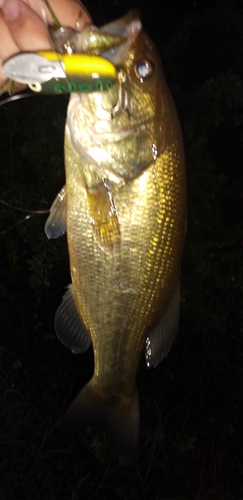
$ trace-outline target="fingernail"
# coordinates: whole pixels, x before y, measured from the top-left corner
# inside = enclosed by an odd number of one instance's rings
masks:
[[[7,21],[13,21],[17,19],[19,15],[20,11],[19,1],[17,0],[9,0],[3,5],[2,9],[4,16]]]

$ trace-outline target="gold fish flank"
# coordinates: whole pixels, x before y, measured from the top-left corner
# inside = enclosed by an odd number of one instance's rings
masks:
[[[94,351],[94,374],[91,380],[77,396],[67,413],[66,421],[75,429],[90,424],[104,429],[112,448],[123,464],[134,463],[138,454],[139,426],[139,406],[136,384],[137,372],[147,337],[147,363],[154,366],[168,353],[176,332],[179,314],[179,286],[180,264],[185,232],[186,203],[185,167],[180,127],[171,97],[164,79],[155,47],[143,30],[138,17],[132,12],[117,22],[128,49],[117,65],[124,71],[125,79],[121,92],[125,91],[130,114],[121,103],[117,113],[111,114],[118,101],[119,84],[104,92],[71,95],[66,126],[65,147],[67,222],[67,233],[72,284],[56,314],[56,328],[59,339],[76,352],[87,349],[90,334]],[[55,205],[46,228],[47,234],[52,237],[51,223],[55,227],[55,210],[59,213],[59,206]],[[103,34],[110,31],[108,25],[101,29]],[[71,310],[72,318],[66,320]],[[116,22],[111,26],[114,33]]]

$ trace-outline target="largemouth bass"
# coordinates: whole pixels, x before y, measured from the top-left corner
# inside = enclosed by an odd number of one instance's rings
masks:
[[[112,449],[122,464],[130,464],[137,460],[139,439],[139,403],[136,381],[140,360],[145,349],[147,366],[156,366],[168,353],[178,327],[180,294],[180,263],[185,233],[186,209],[186,189],[184,156],[180,126],[172,99],[163,75],[158,54],[154,45],[143,29],[137,13],[132,11],[122,18],[99,29],[90,26],[84,33],[77,35],[75,42],[78,51],[99,54],[111,60],[118,70],[118,82],[109,89],[88,94],[72,94],[68,107],[65,136],[65,158],[66,184],[55,200],[45,228],[48,237],[56,237],[67,231],[68,246],[72,281],[56,314],[55,325],[59,339],[75,353],[85,351],[92,341],[94,353],[94,373],[92,379],[80,392],[67,412],[66,421],[75,429],[88,425],[102,428],[106,434]]]

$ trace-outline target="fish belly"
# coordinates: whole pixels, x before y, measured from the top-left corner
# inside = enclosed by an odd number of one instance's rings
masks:
[[[89,209],[87,192],[78,160],[70,160],[72,145],[67,134],[66,142],[67,158],[66,180],[68,196],[67,231],[71,273],[75,299],[82,318],[91,335],[95,359],[94,376],[102,392],[109,394],[128,394],[134,390],[137,371],[146,336],[150,330],[161,318],[168,304],[179,277],[180,260],[184,236],[185,213],[184,170],[181,163],[183,156],[180,143],[175,142],[137,178],[119,188],[114,189],[113,194],[119,221],[120,241],[109,248],[101,244],[95,235]]]

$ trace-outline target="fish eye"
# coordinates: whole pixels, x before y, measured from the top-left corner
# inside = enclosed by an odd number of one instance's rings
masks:
[[[146,59],[144,59],[136,62],[134,66],[134,71],[137,78],[140,79],[141,83],[145,80],[152,76],[154,70],[152,62]]]

